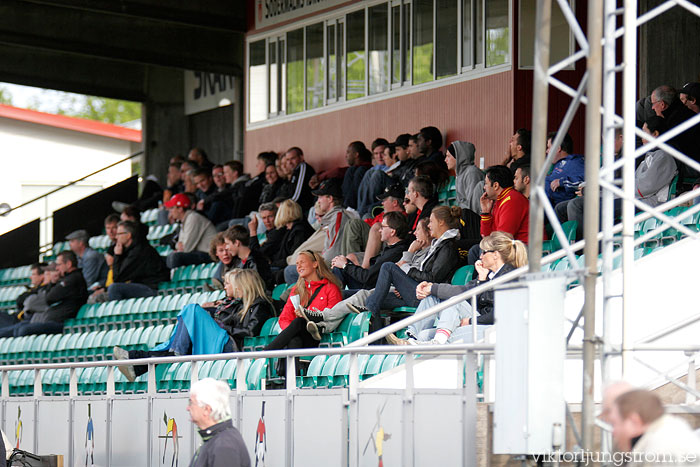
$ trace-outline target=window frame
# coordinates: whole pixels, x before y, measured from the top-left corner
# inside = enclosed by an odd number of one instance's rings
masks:
[[[482,63],[463,66],[463,0],[457,0],[457,74],[439,79],[436,75],[436,42],[437,4],[433,1],[433,55],[432,60],[433,80],[418,84],[413,84],[412,62],[415,7],[413,0],[366,0],[348,5],[329,12],[278,27],[271,31],[255,32],[246,37],[246,60],[245,69],[248,101],[246,105],[246,129],[252,129],[276,124],[347,107],[381,100],[479,78],[513,69],[515,51],[513,45],[513,0],[508,0],[509,48],[509,62],[486,68],[486,0],[472,0],[472,62],[476,62],[478,39],[476,28],[477,1],[481,4],[481,47]],[[328,25],[335,25],[336,43],[336,67],[347,67],[347,15],[364,9],[364,43],[365,61],[364,96],[347,101],[347,69],[339,76],[336,69],[336,98],[328,98],[328,81],[330,62],[328,58]],[[369,95],[369,8],[381,4],[387,5],[387,51],[389,58],[388,86],[386,91]],[[319,23],[323,24],[324,93],[322,106],[312,109],[307,109],[306,94],[307,71],[306,66],[306,27]],[[265,39],[267,119],[250,123],[249,75],[250,44]],[[288,100],[286,75],[287,71],[288,33],[299,29],[303,30],[303,109],[291,114],[287,113]],[[394,56],[393,51],[393,9],[399,6],[400,48],[401,82],[393,83]],[[269,47],[271,43],[277,44],[277,112],[270,112],[271,105],[270,80],[271,67]],[[338,40],[342,40],[342,59],[338,51]],[[411,57],[411,67],[408,66],[408,57]],[[576,0],[570,0],[573,6]],[[341,24],[342,32],[338,31]]]
[[[522,65],[522,43],[520,35],[522,30],[521,26],[522,16],[522,2],[518,2],[518,21],[519,19],[518,30],[519,34],[517,52],[518,65],[517,70],[534,70],[534,62],[532,66]],[[568,54],[569,56],[574,54],[576,49],[576,42],[573,30],[569,26],[569,47]],[[574,71],[577,63],[571,63],[566,67],[561,69],[563,70]],[[571,8],[575,13],[576,4],[576,0],[567,0]],[[550,61],[550,66],[554,64]],[[512,5],[511,7],[511,15],[512,13]],[[512,45],[512,37],[511,39],[511,47]],[[533,47],[533,55],[534,53],[534,45]]]

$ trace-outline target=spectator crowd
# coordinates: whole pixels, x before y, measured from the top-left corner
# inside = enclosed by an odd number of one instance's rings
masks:
[[[177,354],[239,350],[244,337],[257,335],[266,318],[279,313],[280,335],[267,347],[271,349],[318,346],[321,333],[333,331],[348,313],[371,312],[371,330],[379,330],[398,315],[385,312],[401,307],[424,308],[527,264],[529,217],[531,132],[520,128],[505,142],[506,153],[500,164],[483,169],[476,166],[477,148],[469,141],[444,141],[441,131],[430,125],[413,134],[400,134],[391,141],[379,136],[368,147],[361,141],[350,141],[345,152],[346,165],[319,172],[306,161],[302,147],[292,147],[280,154],[271,151],[258,154],[253,174],[247,174],[241,161],[212,164],[203,148],[193,148],[186,159],[175,155],[168,165],[165,188],[149,179],[141,197],[130,205],[117,202],[103,223],[111,244],[103,255],[90,248],[86,230],[77,230],[66,237],[71,249],[60,253],[54,263],[32,265],[31,287],[18,299],[16,312],[0,318],[0,336],[62,332],[63,321],[75,316],[82,304],[157,295],[159,283],[169,280],[171,269],[214,261],[217,265],[210,288],[224,288],[227,296],[220,302],[184,307],[171,340],[153,351]],[[545,180],[545,193],[560,221],[577,221],[579,236],[583,225],[584,156],[575,151],[575,141],[566,133],[555,148],[556,133],[549,133],[546,146],[553,165]],[[688,83],[679,91],[662,85],[637,104],[637,126],[648,136],[635,143],[643,146],[699,112],[700,83]],[[389,334],[387,342],[399,345],[430,342],[437,344],[471,339],[471,334],[459,329],[476,319],[480,332],[494,323],[493,293],[480,294],[475,311],[468,302],[446,309],[435,319],[409,327],[406,339]],[[638,199],[654,207],[668,200],[674,178],[691,187],[699,173],[662,149],[653,149],[639,159],[635,177]],[[141,211],[158,207],[158,223],[178,225],[174,233],[159,240],[173,251],[163,258],[147,238],[148,228],[140,222]],[[697,125],[670,139],[667,144],[698,161],[700,154]],[[473,264],[476,278],[463,285],[449,285],[456,270]],[[269,300],[271,290],[282,282],[291,285],[278,304]],[[453,180],[456,199],[449,205],[438,197]],[[615,153],[621,153],[623,142],[619,131],[615,140]],[[139,358],[145,355],[121,353],[121,357]],[[133,369],[125,368],[125,374],[134,378]],[[202,343],[203,336],[217,337]]]

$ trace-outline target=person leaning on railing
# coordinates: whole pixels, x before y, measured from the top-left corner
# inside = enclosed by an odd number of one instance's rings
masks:
[[[496,231],[481,240],[479,245],[481,249],[481,259],[474,264],[478,277],[465,285],[437,284],[425,281],[420,283],[416,289],[416,295],[421,301],[417,313],[433,307],[441,302],[510,272],[527,264],[527,248],[523,242],[516,240],[508,233]],[[387,335],[387,342],[395,345],[418,344],[441,344],[457,342],[470,342],[472,338],[470,325],[473,312],[470,299],[447,308],[437,314],[437,323],[434,315],[408,326],[407,339],[399,339],[394,334]],[[494,290],[488,290],[478,295],[476,302],[478,315],[477,320],[477,332],[482,336],[486,326],[494,324]]]

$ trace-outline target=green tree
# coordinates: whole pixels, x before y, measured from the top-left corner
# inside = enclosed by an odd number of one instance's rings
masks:
[[[113,124],[121,124],[141,118],[141,103],[89,96],[67,96],[67,98],[61,101],[57,109],[59,114],[95,120]]]
[[[74,94],[48,90],[44,90],[40,95],[34,96],[29,100],[29,108],[45,112],[100,121],[113,124],[121,124],[141,118],[141,104],[137,102],[126,101],[92,96]]]
[[[3,104],[12,105],[12,97],[8,90],[4,87],[0,87],[0,104]]]

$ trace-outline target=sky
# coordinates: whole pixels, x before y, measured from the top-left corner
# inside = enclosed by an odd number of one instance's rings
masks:
[[[7,83],[0,83],[0,87],[4,88],[12,97],[12,106],[23,108],[28,108],[33,99],[39,102],[38,110],[49,112],[56,107],[63,96],[73,94],[59,91],[44,89]]]

